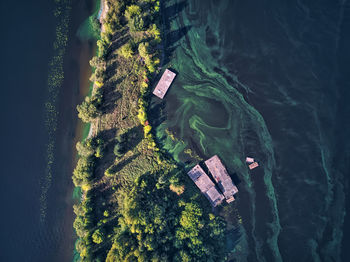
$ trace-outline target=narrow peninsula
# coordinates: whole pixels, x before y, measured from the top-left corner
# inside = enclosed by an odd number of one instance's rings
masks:
[[[173,160],[168,155],[157,143],[152,128],[153,119],[149,114],[149,106],[156,80],[165,70],[161,64],[163,37],[160,1],[150,0],[104,0],[100,15],[101,26],[100,38],[97,42],[98,54],[89,61],[94,70],[90,80],[94,83],[92,92],[77,108],[80,118],[91,125],[90,136],[76,145],[79,159],[73,174],[73,184],[81,189],[81,201],[73,207],[76,217],[74,225],[78,238],[76,248],[81,261],[226,261],[229,252],[226,246],[226,233],[228,225],[224,218],[218,215],[204,196],[187,175],[187,170]]]

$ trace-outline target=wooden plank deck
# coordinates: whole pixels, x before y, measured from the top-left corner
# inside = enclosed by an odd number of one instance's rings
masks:
[[[205,161],[205,163],[216,182],[217,182],[220,189],[223,193],[228,203],[229,203],[235,200],[234,199],[233,195],[237,193],[238,191],[237,187],[235,186],[226,169],[217,155],[215,155],[209,159]]]
[[[199,165],[197,165],[191,169],[188,173],[189,176],[194,182],[201,191],[204,194],[211,204],[214,207],[220,204],[224,198],[224,197],[217,189],[214,183],[213,182]]]
[[[176,74],[168,69],[166,69],[162,76],[153,92],[153,94],[160,98],[161,99],[163,99],[168,90],[176,75]]]

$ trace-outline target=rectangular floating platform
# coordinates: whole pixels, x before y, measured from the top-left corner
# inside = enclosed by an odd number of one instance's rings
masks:
[[[237,193],[238,191],[237,187],[235,186],[226,169],[217,155],[215,155],[209,159],[205,161],[205,163],[213,177],[218,184],[219,189],[221,190],[226,199],[226,202],[229,203],[235,200],[233,196],[233,195]]]
[[[217,189],[215,185],[212,181],[200,166],[197,164],[196,166],[191,169],[188,173],[189,176],[194,182],[201,191],[204,194],[214,208],[215,207],[221,204],[224,198],[224,197]]]
[[[259,165],[257,162],[253,162],[253,163],[249,165],[249,167],[251,170],[259,166]]]
[[[161,99],[163,99],[169,88],[171,84],[176,76],[176,74],[168,69],[166,69],[162,76],[153,92],[153,94],[160,98]]]

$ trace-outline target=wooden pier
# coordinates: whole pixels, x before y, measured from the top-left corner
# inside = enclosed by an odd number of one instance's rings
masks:
[[[168,69],[166,69],[162,76],[153,92],[153,94],[160,98],[161,99],[163,99],[168,90],[176,75],[176,74]]]
[[[216,206],[221,204],[224,197],[217,189],[212,181],[200,166],[197,164],[196,166],[191,169],[188,173],[189,176],[194,182],[197,186],[210,202],[213,207],[217,207]]]
[[[235,186],[226,169],[217,155],[215,155],[209,159],[205,161],[205,163],[213,177],[218,184],[219,189],[221,190],[225,197],[227,202],[229,203],[235,200],[236,199],[232,196],[238,192],[238,190],[236,186]]]

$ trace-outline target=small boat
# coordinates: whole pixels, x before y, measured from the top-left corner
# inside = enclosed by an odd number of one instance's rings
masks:
[[[254,162],[254,158],[250,157],[246,157],[246,163],[249,163],[250,164]]]
[[[254,162],[250,164],[249,165],[250,170],[251,170],[259,166],[260,165],[256,162]]]

